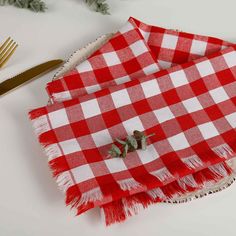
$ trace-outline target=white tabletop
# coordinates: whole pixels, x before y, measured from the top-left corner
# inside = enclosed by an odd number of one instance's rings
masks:
[[[117,224],[106,228],[101,222],[98,209],[94,209],[78,217],[74,217],[63,201],[63,194],[58,190],[47,165],[47,161],[32,131],[31,125],[27,117],[28,110],[46,104],[47,96],[44,88],[47,82],[51,80],[54,71],[0,99],[0,206],[0,236],[42,236],[55,235],[59,236],[88,235],[104,236],[108,235],[119,236],[144,236],[172,236],[235,235],[235,228],[236,217],[235,212],[236,184],[226,190],[208,197],[185,204],[172,205],[158,204],[149,208],[122,224]],[[106,16],[90,11],[82,0],[45,0],[48,4],[49,10],[45,13],[36,14],[32,12],[11,7],[0,7],[0,41],[11,35],[19,44],[17,51],[6,67],[0,71],[0,81],[5,79],[31,66],[50,59],[60,58],[65,59],[75,50],[102,34],[115,31],[127,20],[130,15],[149,23],[171,28],[202,34],[212,35],[236,42],[235,12],[236,6],[235,0],[228,0],[223,2],[200,0],[196,1],[182,0],[167,0],[163,1],[151,0],[110,0],[111,16]]]

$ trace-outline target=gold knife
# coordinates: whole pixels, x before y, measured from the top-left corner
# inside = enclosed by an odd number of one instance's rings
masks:
[[[57,66],[61,64],[64,61],[59,59],[57,60],[53,60],[40,64],[29,69],[11,78],[4,81],[5,82],[0,83],[0,96],[28,82],[39,75],[40,75],[53,69]]]

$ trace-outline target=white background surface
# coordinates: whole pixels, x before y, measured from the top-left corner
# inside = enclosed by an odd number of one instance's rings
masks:
[[[95,209],[78,217],[74,217],[72,212],[64,205],[62,193],[58,190],[47,166],[47,161],[33,134],[27,115],[28,110],[46,104],[47,98],[44,88],[46,83],[50,81],[54,72],[53,72],[5,96],[0,99],[0,236],[71,236],[78,235],[85,236],[89,235],[104,236],[109,235],[116,236],[173,236],[205,236],[236,235],[235,223],[236,219],[235,210],[236,188],[235,184],[226,190],[203,199],[180,205],[168,205],[160,204],[153,206],[122,224],[118,224],[107,228],[101,223],[99,211]],[[89,10],[81,0],[45,0],[48,4],[49,10],[43,14],[36,14],[26,10],[17,9],[12,7],[0,7],[0,41],[11,35],[19,44],[16,54],[4,69],[0,71],[0,81],[34,65],[49,59],[66,58],[75,50],[102,34],[114,31],[120,27],[131,15],[147,23],[155,24],[165,27],[202,34],[212,35],[236,42],[235,12],[236,4],[235,0],[216,1],[204,0],[193,1],[187,0],[158,0],[110,0],[111,16],[103,16]]]

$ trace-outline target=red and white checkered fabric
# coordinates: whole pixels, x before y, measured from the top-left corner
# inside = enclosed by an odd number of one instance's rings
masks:
[[[59,184],[66,193],[66,202],[76,208],[79,214],[93,207],[102,206],[108,224],[123,220],[128,216],[136,213],[136,205],[141,203],[144,207],[151,203],[169,200],[179,194],[183,194],[203,187],[206,182],[217,181],[230,173],[225,161],[235,157],[236,143],[235,129],[236,125],[236,47],[230,47],[208,56],[121,84],[100,90],[94,93],[52,105],[39,108],[30,112],[30,117],[40,142],[44,147],[52,168]],[[143,131],[147,134],[155,133],[155,136],[151,137],[146,151],[139,150],[128,154],[127,158],[108,158],[107,154],[115,138],[124,138],[136,129]]]
[[[156,62],[156,59],[150,50],[138,28],[128,21],[110,40],[86,60],[80,64],[71,72],[60,79],[49,83],[47,87],[48,92],[54,101],[62,101],[97,91],[105,87],[119,84],[142,77],[160,70],[160,69]]]
[[[85,61],[77,66],[75,70],[61,78],[48,84],[47,89],[50,96],[54,102],[64,101],[114,85],[123,83],[155,72],[161,69],[165,69],[175,65],[184,63],[218,51],[228,46],[234,45],[221,39],[176,31],[155,26],[148,25],[134,18],[130,17],[127,23],[106,44],[93,54]]]
[[[128,20],[139,29],[144,38],[151,50],[155,55],[157,59],[158,64],[164,69],[168,68],[172,66],[184,63],[188,61],[191,61],[200,57],[209,55],[234,44],[231,43],[218,38],[177,31],[170,29],[165,29],[160,27],[148,25],[132,17]]]

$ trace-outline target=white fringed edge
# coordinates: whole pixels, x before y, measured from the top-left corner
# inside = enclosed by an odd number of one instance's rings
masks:
[[[140,211],[141,210],[145,209],[144,208],[144,206],[140,203],[136,202],[132,203],[131,207],[129,203],[128,205],[126,198],[122,198],[122,202],[123,204],[126,217],[133,216],[133,215],[137,215]]]
[[[155,197],[159,197],[162,199],[167,199],[164,201],[171,203],[176,203],[185,202],[197,198],[201,197],[213,192],[217,192],[231,185],[235,178],[235,175],[233,175],[229,178],[225,176],[227,176],[227,171],[222,164],[217,164],[208,168],[217,176],[221,176],[224,177],[228,180],[219,187],[214,190],[215,183],[208,181],[204,187],[208,186],[206,190],[203,189],[198,192],[194,192],[194,196],[189,195],[185,194],[181,196],[174,196],[169,199],[168,200],[166,195],[165,197],[163,192],[160,192],[160,189],[154,189],[147,192],[150,196]],[[103,200],[103,195],[99,187],[86,192],[81,194],[81,196],[77,198],[74,198],[70,204],[76,207],[80,206],[89,202],[94,202]],[[70,172],[66,171],[56,176],[56,181],[60,189],[65,193],[74,183]],[[32,120],[33,125],[36,135],[39,136],[50,129],[46,115],[42,116]],[[49,145],[43,145],[47,156],[49,160],[59,157],[61,154],[60,150],[57,144],[53,144]],[[158,178],[162,182],[171,180],[175,177],[169,172],[169,170],[165,167],[161,169],[153,172],[151,174]],[[222,157],[226,158],[230,155],[233,156],[234,154],[232,150],[227,144],[223,144],[213,149],[214,152]],[[129,190],[138,188],[142,187],[139,183],[131,179],[130,179],[119,182],[121,189],[125,190]],[[125,211],[127,215],[137,214],[140,208],[143,208],[142,204],[138,203],[134,203],[131,207],[124,198]],[[196,156],[192,156],[184,159],[184,163],[188,163],[186,165],[192,168],[201,165],[200,159]],[[193,176],[186,176],[178,180],[184,190],[185,185],[191,186],[195,186],[195,182]],[[208,189],[212,187],[213,190]]]
[[[160,188],[155,188],[157,189],[154,189],[147,191],[147,194],[153,199],[159,198],[162,199],[167,200],[167,197]]]
[[[231,156],[233,155],[233,151],[229,145],[225,143],[226,144],[223,144],[212,149],[219,157],[228,158],[226,157]]]
[[[44,146],[44,151],[46,154],[48,158],[48,161],[50,161],[58,157],[62,156],[61,150],[60,149],[58,145],[56,144],[52,144],[50,145],[49,145],[45,147]]]
[[[65,193],[67,192],[65,191],[67,191],[69,187],[73,186],[74,184],[73,182],[70,174],[69,171],[65,171],[67,172],[64,172],[60,174],[56,177],[55,176],[56,182],[58,185],[59,189]]]
[[[198,185],[195,180],[193,176],[194,175],[189,175],[185,176],[177,180],[177,181],[181,188],[185,189],[184,190],[188,188],[185,186],[195,187],[199,186]]]
[[[162,182],[170,180],[174,178],[174,177],[169,171],[166,167],[163,168],[158,170],[150,173],[152,175],[156,177]]]
[[[83,193],[81,196],[80,200],[78,201],[77,206],[78,206],[89,203],[89,202],[93,202],[93,203],[97,201],[101,201],[102,200],[104,196],[103,197],[103,193],[102,193],[100,188],[95,188],[93,189]]]
[[[199,167],[203,166],[203,164],[200,158],[196,155],[191,155],[193,156],[183,158],[181,159],[186,165],[187,166],[191,169],[199,168]]]
[[[132,178],[128,178],[130,179],[126,179],[118,181],[117,182],[122,190],[125,191],[129,190],[127,191],[129,191],[133,189],[141,188],[142,186],[141,184],[134,179]]]
[[[47,117],[46,115],[43,115],[37,118],[32,120],[32,124],[34,131],[37,136],[39,136],[43,133],[49,131],[51,129],[48,122]]]
[[[235,181],[236,177],[236,166],[234,166],[236,163],[236,158],[230,160],[232,167],[233,172],[229,177],[226,170],[222,164],[220,163],[212,166],[208,168],[217,176],[215,177],[220,176],[224,178],[217,183],[217,184],[213,181],[205,181],[203,184],[202,189],[192,192],[181,195],[183,196],[174,197],[163,202],[170,203],[182,203],[201,198],[210,194],[222,191],[223,190],[230,186]]]
[[[209,167],[210,170],[214,173],[219,176],[225,177],[228,176],[227,170],[226,170],[222,164],[223,163],[218,163],[220,164],[216,164],[214,165]]]

